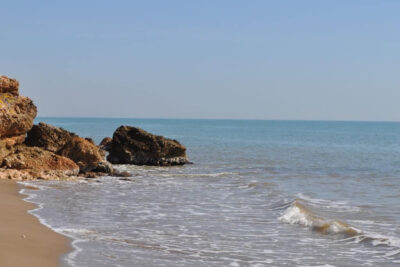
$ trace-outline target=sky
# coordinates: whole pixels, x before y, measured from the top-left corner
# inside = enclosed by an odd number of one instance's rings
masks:
[[[66,117],[189,118],[327,120],[400,121],[400,0],[291,0],[270,1],[266,0],[207,0],[85,1],[34,1],[0,1],[0,74],[19,79],[21,94],[32,98],[38,107],[39,116]]]

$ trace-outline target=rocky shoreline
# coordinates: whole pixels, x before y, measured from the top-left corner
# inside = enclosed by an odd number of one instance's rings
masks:
[[[130,175],[126,173],[120,173],[114,170],[112,164],[127,164],[161,166],[168,166],[181,165],[189,163],[186,153],[186,148],[177,141],[151,134],[141,129],[130,126],[121,126],[114,133],[112,138],[108,137],[104,138],[100,145],[96,145],[91,138],[84,138],[66,130],[41,122],[34,126],[34,120],[37,114],[37,109],[32,100],[19,94],[19,83],[16,79],[12,79],[5,76],[0,76],[0,179],[25,180],[43,179],[48,180],[69,180],[81,177],[92,178],[104,175],[122,177]]]

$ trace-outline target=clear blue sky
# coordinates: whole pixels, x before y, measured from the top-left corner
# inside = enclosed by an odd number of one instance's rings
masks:
[[[14,1],[1,1],[0,9],[0,73],[20,79],[22,94],[33,98],[39,109],[39,116],[77,116],[155,118],[213,118],[359,120],[400,120],[400,0],[342,0],[320,1],[216,0],[103,1]]]

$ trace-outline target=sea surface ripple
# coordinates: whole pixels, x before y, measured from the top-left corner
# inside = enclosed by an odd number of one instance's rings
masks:
[[[39,203],[39,208],[32,211],[42,222],[56,231],[72,238],[74,251],[63,258],[63,266],[398,266],[400,262],[400,132],[400,123],[346,122],[194,120],[114,119],[40,118],[38,120],[60,126],[86,137],[93,137],[98,143],[104,136],[111,136],[114,129],[123,124],[134,125],[155,133],[179,140],[187,146],[190,159],[196,164],[179,167],[155,167],[116,165],[117,169],[130,172],[133,176],[126,180],[109,177],[103,177],[75,182],[54,182],[36,181],[27,183],[39,189],[28,188],[22,190],[28,201]]]

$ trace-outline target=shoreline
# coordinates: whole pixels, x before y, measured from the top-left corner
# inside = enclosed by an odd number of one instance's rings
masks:
[[[0,180],[0,214],[2,214],[2,220],[0,220],[0,266],[30,266],[35,267],[60,266],[62,256],[72,251],[71,240],[67,237],[57,233],[51,229],[40,223],[38,218],[27,211],[34,209],[38,206],[25,200],[20,191],[23,186],[14,181]]]

